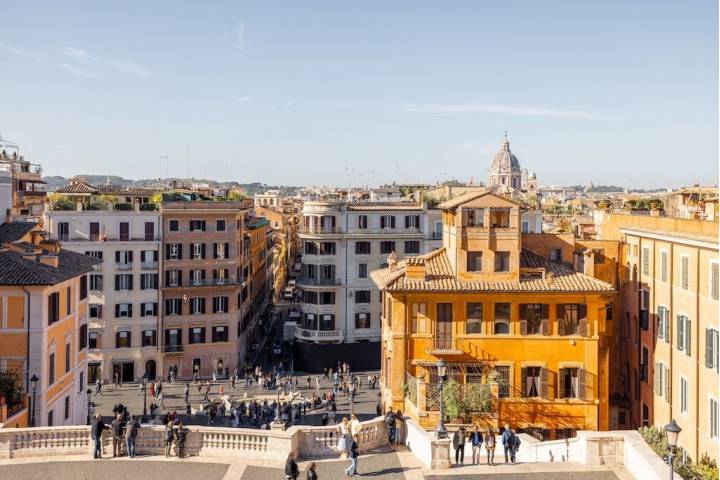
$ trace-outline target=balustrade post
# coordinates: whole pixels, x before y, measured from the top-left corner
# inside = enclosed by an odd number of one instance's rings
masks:
[[[417,378],[417,405],[416,405],[419,417],[425,414],[427,409],[427,404],[426,400],[427,388],[426,377],[424,373],[420,373]]]

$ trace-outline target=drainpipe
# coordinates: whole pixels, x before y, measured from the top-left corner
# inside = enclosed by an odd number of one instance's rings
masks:
[[[29,394],[30,385],[29,378],[29,372],[30,366],[29,362],[30,358],[30,292],[23,285],[22,289],[25,293],[26,297],[26,317],[27,331],[26,360],[25,378],[26,388],[26,394]]]

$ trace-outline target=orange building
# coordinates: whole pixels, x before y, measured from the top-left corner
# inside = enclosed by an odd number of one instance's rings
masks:
[[[399,262],[392,254],[387,267],[371,274],[382,293],[382,402],[386,408],[400,409],[427,428],[434,428],[439,421],[438,364],[442,359],[448,366],[448,380],[452,380],[465,404],[463,416],[448,420],[496,428],[507,423],[516,429],[544,439],[572,436],[576,430],[600,430],[608,428],[610,383],[609,378],[613,329],[612,308],[617,299],[616,274],[617,242],[575,242],[572,236],[521,234],[521,205],[492,193],[472,192],[440,204],[443,214],[443,246],[434,252]],[[484,392],[473,403],[469,392]]]
[[[87,274],[99,260],[60,248],[59,242],[47,241],[35,223],[13,222],[0,225],[0,369],[17,373],[22,380],[27,394],[36,400],[36,405],[31,407],[28,417],[37,425],[68,425],[85,423],[87,413],[85,392],[86,384],[87,320]],[[34,393],[31,387],[31,377],[38,377]]]

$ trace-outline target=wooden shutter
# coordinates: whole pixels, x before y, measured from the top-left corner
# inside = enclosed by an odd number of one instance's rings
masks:
[[[549,387],[549,373],[548,369],[544,367],[540,369],[540,384],[541,382],[540,389],[541,387],[540,395],[541,397],[549,399],[551,398],[551,393]]]
[[[142,290],[146,289],[145,275],[141,273],[140,278],[140,289]]]
[[[684,348],[684,324],[682,316],[678,315],[677,318],[677,349],[682,352]]]
[[[381,216],[380,218],[381,222],[379,223],[381,223],[380,227],[383,228],[385,228],[385,222],[386,218],[385,216]]]
[[[521,389],[520,389],[522,398],[527,396],[527,370],[526,366],[521,368],[520,377]]]
[[[541,325],[541,331],[542,335],[546,336],[550,335],[549,322],[550,321],[546,318],[542,320]]]
[[[204,259],[206,258],[206,247],[205,243],[202,243],[201,246],[201,258]]]
[[[153,278],[154,282],[153,283],[154,289],[158,289],[159,287],[159,274],[153,274]]]
[[[165,254],[166,261],[170,259],[170,249],[171,245],[170,244],[166,244],[165,247],[166,256]]]
[[[132,317],[133,315],[133,304],[128,304],[128,317]]]
[[[685,334],[685,351],[688,356],[692,355],[691,354],[691,323],[692,323],[690,319],[686,318],[685,321],[685,325],[686,329]]]
[[[391,216],[390,219],[390,227],[394,229],[396,226],[396,221],[395,216]]]
[[[133,261],[133,251],[128,251],[128,263],[132,263]]]
[[[115,284],[115,291],[118,291],[120,288],[120,280],[119,282],[120,277],[119,274],[116,274],[114,278]]]
[[[712,330],[706,327],[705,334],[705,341],[706,345],[705,352],[705,366],[708,368],[713,368],[713,345]]]
[[[115,254],[115,259],[116,263],[119,263],[120,261],[120,251],[116,251]]]
[[[144,317],[145,315],[145,310],[144,305],[143,303],[139,304],[141,305],[140,313],[140,317]],[[144,336],[141,337],[144,338]]]
[[[115,318],[119,318],[120,310],[120,306],[119,304],[115,304]]]
[[[556,322],[558,326],[558,335],[564,335],[564,305],[562,304],[557,304],[556,307]]]
[[[520,331],[521,335],[527,335],[527,320],[523,318],[520,321]]]
[[[582,318],[579,320],[578,329],[578,334],[582,336],[588,336],[588,323],[586,318]]]
[[[665,342],[669,344],[671,343],[670,334],[670,323],[671,321],[669,313],[670,313],[668,309],[664,309],[664,323],[665,333],[664,338]]]
[[[129,280],[128,287],[129,290],[133,290],[134,276],[135,275],[130,274],[128,277]]]
[[[565,383],[566,369],[562,368],[560,368],[558,372],[558,397],[562,399],[566,398],[567,394],[565,390]]]
[[[406,229],[409,228],[410,224],[410,217],[406,215],[404,221],[405,219],[405,227]]]
[[[213,243],[213,257],[214,259],[218,259],[218,243]]]
[[[227,242],[225,242],[224,247],[224,257],[222,258],[229,258],[230,256],[229,247],[229,243]]]
[[[145,251],[143,251],[145,250],[141,251],[141,262],[144,263],[146,258]]]
[[[153,252],[153,261],[156,262],[158,261],[158,252],[159,251],[155,250]]]
[[[102,319],[103,304],[99,304],[97,307],[98,313],[98,319]]]
[[[183,257],[182,253],[183,249],[183,245],[182,244],[178,244],[177,255],[177,257],[180,261]]]
[[[664,390],[664,394],[665,400],[669,402],[670,400],[670,372],[669,368],[663,368],[664,380],[665,381],[664,385],[665,389]]]
[[[577,399],[586,399],[586,371],[582,368],[578,368],[577,374],[578,378],[578,383],[577,381],[578,386]]]
[[[657,361],[654,364],[654,392],[657,396],[662,394],[661,389],[661,376],[660,365]]]

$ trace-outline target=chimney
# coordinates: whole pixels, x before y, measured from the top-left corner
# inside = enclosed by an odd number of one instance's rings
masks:
[[[394,250],[392,251],[387,258],[387,263],[390,270],[391,271],[395,271],[397,268],[398,261],[398,257]]]
[[[43,264],[51,266],[55,268],[58,268],[59,264],[59,256],[55,254],[45,254],[41,256],[40,255],[39,261]]]
[[[594,253],[591,249],[587,249],[583,252],[584,260],[583,264],[584,266],[583,273],[588,276],[595,277],[594,260]]]
[[[418,257],[408,257],[405,259],[406,267],[405,266],[406,278],[409,280],[424,281],[426,276],[426,272],[425,257],[420,256]]]

